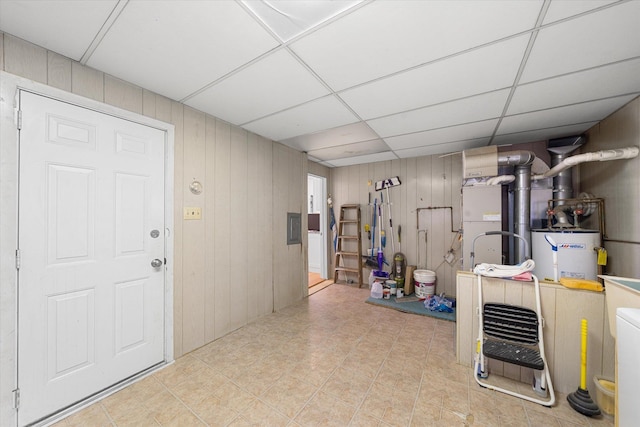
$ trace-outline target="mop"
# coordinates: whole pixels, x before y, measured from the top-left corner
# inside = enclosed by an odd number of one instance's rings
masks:
[[[365,264],[369,267],[374,268],[378,266],[374,255],[375,243],[376,218],[377,198],[374,199],[373,210],[372,226],[371,239],[371,251],[370,256],[366,256]]]
[[[379,241],[378,242],[378,249],[377,254],[378,270],[374,271],[374,276],[387,278],[389,277],[388,273],[384,272],[382,269],[383,264],[385,264],[384,256],[382,246],[382,226],[380,226],[378,236]],[[378,204],[378,217],[380,225],[382,224],[382,206]]]
[[[587,319],[583,318],[581,322],[581,366],[580,385],[576,392],[571,393],[567,396],[567,400],[571,407],[578,412],[586,416],[593,416],[600,415],[600,410],[596,404],[592,400],[587,389],[586,382],[586,369],[587,347],[587,338],[588,328]]]

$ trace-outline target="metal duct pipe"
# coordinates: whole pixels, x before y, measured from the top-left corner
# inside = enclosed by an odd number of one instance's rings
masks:
[[[556,176],[553,177],[553,191],[555,194],[554,198],[563,200],[573,198],[573,194],[572,171],[567,169],[559,172]],[[568,152],[564,151],[565,152],[551,152],[551,164],[552,168],[562,164],[567,157]],[[554,207],[565,204],[562,200],[555,203]]]
[[[530,221],[531,185],[531,165],[535,159],[535,153],[528,151],[521,150],[498,153],[498,162],[499,166],[515,166],[514,219],[515,227],[514,229],[515,233],[523,237],[530,248],[531,244]],[[517,262],[522,262],[529,256],[522,241],[519,239],[514,244],[515,249],[514,254]]]
[[[515,233],[523,237],[530,248],[531,244],[530,221],[531,189],[531,162],[523,165],[519,165],[515,167],[515,174],[516,178],[515,182],[514,203],[514,213]],[[515,259],[519,262],[524,261],[529,254],[526,253],[525,246],[519,239],[515,244]]]
[[[520,150],[522,151],[514,151],[504,152],[498,153],[498,166],[514,166],[530,164],[535,160],[535,155],[533,152]]]

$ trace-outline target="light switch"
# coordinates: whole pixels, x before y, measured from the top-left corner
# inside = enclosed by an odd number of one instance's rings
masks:
[[[184,217],[183,215],[184,220],[200,220],[201,218],[201,208],[197,207],[184,207]]]

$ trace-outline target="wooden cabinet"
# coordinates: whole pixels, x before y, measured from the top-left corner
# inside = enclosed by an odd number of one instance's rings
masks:
[[[587,387],[595,392],[594,375],[614,377],[614,352],[615,342],[609,331],[609,326],[606,310],[604,293],[570,289],[554,283],[540,282],[542,315],[544,322],[543,334],[546,353],[554,388],[559,393],[573,393],[580,384],[580,339],[581,319],[586,318],[588,322]],[[477,277],[471,273],[459,271],[457,275],[457,293],[456,346],[457,362],[472,369],[478,334],[478,319],[477,312],[478,304]],[[535,309],[535,296],[533,283],[483,277],[483,297],[485,302],[502,302]],[[499,362],[491,361],[490,369],[495,374],[530,383],[532,374],[530,369]]]

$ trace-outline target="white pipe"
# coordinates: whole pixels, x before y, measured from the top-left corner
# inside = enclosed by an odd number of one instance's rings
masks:
[[[532,176],[533,180],[543,179],[556,176],[558,174],[563,171],[581,163],[596,161],[605,161],[621,159],[629,159],[637,157],[640,151],[639,147],[626,147],[628,148],[605,150],[596,152],[580,154],[566,158],[560,163],[543,174],[537,174]]]
[[[498,176],[490,178],[486,181],[486,185],[492,186],[493,185],[498,185],[507,184],[512,182],[517,178],[513,175],[501,175],[503,176]]]

